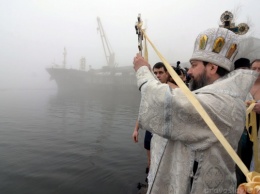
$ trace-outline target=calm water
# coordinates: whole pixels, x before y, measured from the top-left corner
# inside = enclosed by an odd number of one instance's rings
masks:
[[[114,97],[93,97],[81,95],[58,94],[56,90],[5,90],[0,92],[0,169],[0,193],[3,194],[67,194],[118,194],[137,193],[136,185],[138,181],[143,182],[145,178],[146,156],[143,147],[143,132],[141,132],[138,144],[133,143],[131,137],[138,112],[139,101],[130,98],[130,100],[120,96]]]

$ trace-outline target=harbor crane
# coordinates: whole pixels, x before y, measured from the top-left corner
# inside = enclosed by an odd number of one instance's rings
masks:
[[[100,32],[100,36],[101,38],[104,51],[106,59],[107,65],[109,67],[113,68],[117,66],[116,62],[115,61],[115,53],[114,53],[110,44],[107,38],[100,19],[101,18],[97,17],[98,26],[97,30]]]

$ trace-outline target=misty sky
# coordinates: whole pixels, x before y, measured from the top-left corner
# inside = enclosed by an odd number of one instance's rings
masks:
[[[260,25],[258,21],[260,14],[259,10],[260,4],[259,0],[138,0],[97,0],[93,1],[87,0],[1,0],[0,15],[0,43],[1,47],[0,56],[0,89],[9,87],[13,88],[48,87],[55,87],[54,82],[49,82],[49,76],[45,70],[46,67],[50,67],[54,62],[61,65],[63,58],[63,48],[66,47],[67,51],[67,68],[79,69],[79,61],[81,57],[85,57],[88,65],[90,65],[94,68],[99,68],[105,65],[105,58],[99,33],[97,31],[97,22],[96,18],[100,17],[102,23],[106,34],[116,56],[116,61],[120,66],[131,65],[134,55],[138,52],[137,45],[137,38],[134,28],[138,13],[140,12],[147,28],[147,34],[166,59],[171,63],[175,63],[179,60],[183,62],[187,62],[191,56],[195,37],[202,31],[211,27],[217,27],[220,23],[220,16],[226,10],[234,12],[236,25],[243,22],[250,24],[250,35],[260,38]],[[160,60],[151,49],[149,49],[150,64],[154,64]]]

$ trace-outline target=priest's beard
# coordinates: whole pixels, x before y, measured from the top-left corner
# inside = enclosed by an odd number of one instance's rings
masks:
[[[202,74],[198,75],[199,76],[195,79],[193,76],[192,79],[190,81],[190,90],[193,91],[203,87],[207,85],[208,85],[209,82],[207,76],[206,77],[206,72],[205,70]]]

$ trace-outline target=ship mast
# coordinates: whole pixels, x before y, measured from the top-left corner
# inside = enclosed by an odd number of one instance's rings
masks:
[[[115,62],[115,55],[111,47],[105,34],[105,32],[102,25],[101,21],[99,17],[97,17],[98,26],[97,30],[100,32],[100,36],[101,38],[104,51],[106,59],[107,65],[109,67],[115,67],[117,66]]]
[[[66,66],[66,60],[67,52],[65,47],[64,46],[63,59],[63,67],[65,70]]]

